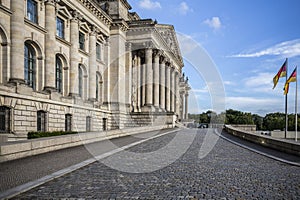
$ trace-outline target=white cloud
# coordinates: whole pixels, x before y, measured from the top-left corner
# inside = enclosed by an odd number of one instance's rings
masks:
[[[206,24],[210,27],[214,29],[215,30],[217,30],[221,28],[222,26],[222,25],[221,21],[219,17],[212,17],[211,19],[207,19],[203,22]]]
[[[300,39],[295,39],[297,40],[286,41],[275,45],[260,51],[249,53],[242,53],[231,56],[229,57],[236,57],[245,58],[258,57],[270,55],[273,56],[292,57],[300,56]]]
[[[190,11],[192,11],[192,9],[190,9],[186,2],[181,2],[179,6],[179,10],[180,14],[185,15]]]
[[[226,97],[226,108],[229,109],[229,108],[239,110],[246,112],[259,113],[257,114],[265,115],[266,113],[282,111],[278,109],[282,107],[279,106],[282,105],[282,101],[280,99],[272,98],[263,98],[245,97]]]
[[[189,53],[195,50],[198,46],[198,45],[195,41],[191,36],[179,34],[177,32],[177,37],[180,47],[181,52]]]
[[[161,4],[157,1],[146,0],[142,0],[139,2],[139,6],[142,8],[150,10],[158,8],[161,8]]]
[[[273,85],[272,82],[274,75],[273,73],[259,73],[255,76],[253,76],[245,79],[245,84],[247,87],[251,87],[266,86],[270,88],[272,88]]]

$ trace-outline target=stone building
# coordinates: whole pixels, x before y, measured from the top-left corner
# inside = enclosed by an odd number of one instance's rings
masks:
[[[173,25],[164,25],[150,19],[141,19],[137,13],[131,11],[131,7],[126,0],[0,0],[0,109],[0,133],[6,133],[13,137],[25,137],[29,131],[52,131],[56,130],[93,131],[99,131],[138,126],[153,125],[156,121],[174,126],[175,120],[179,121],[187,118],[189,85],[182,74],[183,62]]]

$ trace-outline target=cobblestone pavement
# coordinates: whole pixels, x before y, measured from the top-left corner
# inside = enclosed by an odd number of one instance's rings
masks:
[[[300,199],[300,168],[279,162],[255,153],[240,147],[220,138],[211,152],[204,159],[199,159],[198,155],[205,136],[205,130],[199,130],[196,135],[192,130],[184,130],[176,134],[181,134],[185,137],[194,134],[195,138],[189,149],[178,159],[173,163],[163,168],[153,172],[147,173],[128,173],[112,169],[100,162],[96,162],[85,167],[40,186],[13,198],[15,199]],[[176,133],[172,133],[146,142],[130,148],[132,152],[149,152],[161,148],[168,143],[174,138]],[[122,163],[125,165],[129,163]]]
[[[79,146],[60,150],[34,156],[27,157],[2,163],[0,163],[0,193],[7,190],[26,183],[43,177],[60,170],[84,161],[93,157],[88,149],[93,149],[94,146],[97,147],[97,153],[102,154],[111,151],[117,147],[121,147],[151,136],[154,134],[163,133],[171,130],[166,128],[165,130],[148,132],[135,135],[136,136],[129,136],[107,140],[102,141],[94,143],[84,146]],[[110,145],[113,143],[115,146]]]

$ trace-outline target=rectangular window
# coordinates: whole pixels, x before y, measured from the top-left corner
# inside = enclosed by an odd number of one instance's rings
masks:
[[[79,32],[79,48],[84,51],[85,49],[85,34],[81,32]]]
[[[107,118],[103,118],[103,131],[106,131],[107,129]]]
[[[86,118],[86,131],[89,132],[91,131],[91,118],[92,117],[88,116]]]
[[[64,24],[64,20],[58,17],[56,19],[56,32],[57,36],[63,39],[64,39],[64,26],[65,28]]]
[[[96,58],[99,60],[101,60],[101,45],[98,43],[96,43]]]
[[[65,131],[72,131],[72,115],[70,114],[66,114],[65,117]]]
[[[38,111],[37,114],[37,131],[45,132],[46,130],[46,120],[47,122],[46,117],[46,112],[42,111]]]
[[[10,108],[2,106],[0,108],[0,132],[5,133],[9,133],[10,131],[10,125],[11,121],[10,116]]]
[[[31,22],[37,23],[38,19],[37,21],[37,5],[36,1],[32,0],[27,0],[27,16],[28,20],[33,21]]]

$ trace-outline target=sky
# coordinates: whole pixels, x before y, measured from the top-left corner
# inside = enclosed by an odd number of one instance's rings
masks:
[[[288,77],[296,66],[300,66],[300,0],[184,0],[128,0],[132,7],[132,12],[137,12],[141,18],[151,18],[161,24],[172,24],[176,31],[185,65],[183,69],[185,75],[189,77],[189,83],[191,87],[189,103],[189,113],[201,113],[211,109],[220,112],[224,109],[234,109],[263,116],[268,113],[275,112],[284,112],[285,100],[283,93],[285,78],[280,79],[275,89],[273,89],[273,78],[288,57]],[[296,83],[291,83],[288,95],[288,113],[295,113],[295,103]],[[298,110],[300,110],[300,104],[298,100]],[[222,102],[220,107],[215,105]],[[216,82],[212,81],[216,76]],[[193,50],[193,54],[188,53]]]

